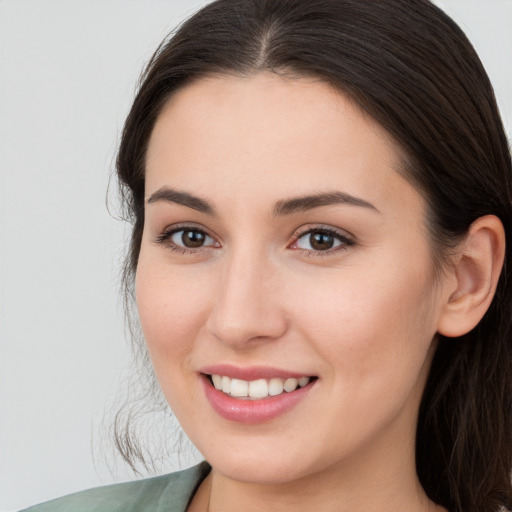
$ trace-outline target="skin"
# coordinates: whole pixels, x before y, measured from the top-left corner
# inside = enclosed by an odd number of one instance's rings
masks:
[[[170,98],[154,128],[147,153],[146,196],[146,216],[136,280],[136,296],[143,331],[160,387],[188,436],[214,468],[192,501],[190,511],[336,511],[415,511],[442,510],[427,499],[416,477],[414,456],[415,433],[418,409],[435,346],[435,336],[458,282],[449,270],[435,282],[422,195],[399,174],[401,151],[386,132],[338,91],[313,79],[286,79],[266,72],[248,77],[211,77],[189,85]],[[241,366],[271,366],[319,377],[305,397],[287,413],[263,424],[245,425],[224,419],[213,410],[206,398],[198,371],[206,365],[225,363]],[[275,216],[276,203],[301,196],[334,191],[352,195],[373,206],[339,203]],[[185,227],[207,233],[206,245],[190,251],[179,246],[181,233],[162,242],[162,232]],[[215,214],[153,196],[164,187],[194,195],[210,205]],[[312,249],[308,229],[331,228],[351,242],[338,242],[328,251]]]

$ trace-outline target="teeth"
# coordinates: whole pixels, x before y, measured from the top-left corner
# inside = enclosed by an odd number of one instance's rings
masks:
[[[214,375],[210,375],[215,388],[233,397],[239,398],[256,399],[261,399],[270,396],[276,396],[286,392],[291,392],[295,390],[299,387],[304,387],[311,381],[310,377],[292,378],[285,379],[277,378],[273,378],[269,380],[264,379],[260,379],[253,381],[247,381],[239,379],[232,379],[226,376]]]
[[[298,379],[298,383],[300,387],[304,387],[305,386],[309,383],[310,379],[309,377],[302,377]]]
[[[223,376],[221,382],[221,388],[223,392],[229,394],[231,389],[231,380],[229,377]]]
[[[212,380],[214,385],[217,390],[221,390],[222,388],[222,377],[218,375],[212,375]]]
[[[270,396],[274,396],[278,395],[282,393],[284,389],[284,383],[283,379],[275,378],[274,378],[269,381],[269,394]]]
[[[263,398],[269,395],[269,386],[268,382],[264,379],[260,379],[258,380],[249,382],[248,387],[248,396],[255,398]]]
[[[231,379],[230,394],[235,397],[247,397],[249,390],[249,382],[237,379]]]
[[[298,380],[294,378],[288,378],[284,383],[284,389],[286,392],[290,392],[295,390],[298,386]]]

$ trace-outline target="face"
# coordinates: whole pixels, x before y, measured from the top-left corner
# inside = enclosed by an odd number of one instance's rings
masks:
[[[145,224],[136,279],[136,294],[142,328],[161,389],[188,436],[217,471],[231,478],[253,482],[287,482],[335,468],[375,467],[413,453],[415,421],[430,362],[442,301],[442,281],[434,285],[423,197],[399,174],[400,151],[385,131],[354,106],[343,94],[314,79],[285,79],[266,72],[249,77],[215,77],[196,82],[175,94],[161,113],[151,137],[147,157]]]

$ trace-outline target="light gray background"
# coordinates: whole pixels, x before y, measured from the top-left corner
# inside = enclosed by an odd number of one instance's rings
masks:
[[[133,477],[120,467],[113,476],[98,453],[99,440],[96,434],[104,413],[128,367],[128,346],[124,339],[123,320],[118,291],[118,279],[126,238],[123,223],[110,217],[105,206],[106,192],[119,133],[132,97],[139,72],[164,35],[204,0],[0,0],[0,511],[9,511],[80,489]],[[460,23],[476,47],[494,83],[509,135],[512,127],[512,0],[439,0],[439,4]],[[170,460],[167,470],[178,467],[177,460]]]

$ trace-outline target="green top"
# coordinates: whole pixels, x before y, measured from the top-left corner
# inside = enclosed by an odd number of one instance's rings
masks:
[[[29,508],[21,512],[185,512],[191,499],[200,484],[208,474],[211,468],[206,462],[202,463],[186,470],[162,476],[142,480],[99,487],[79,492],[38,505]]]

